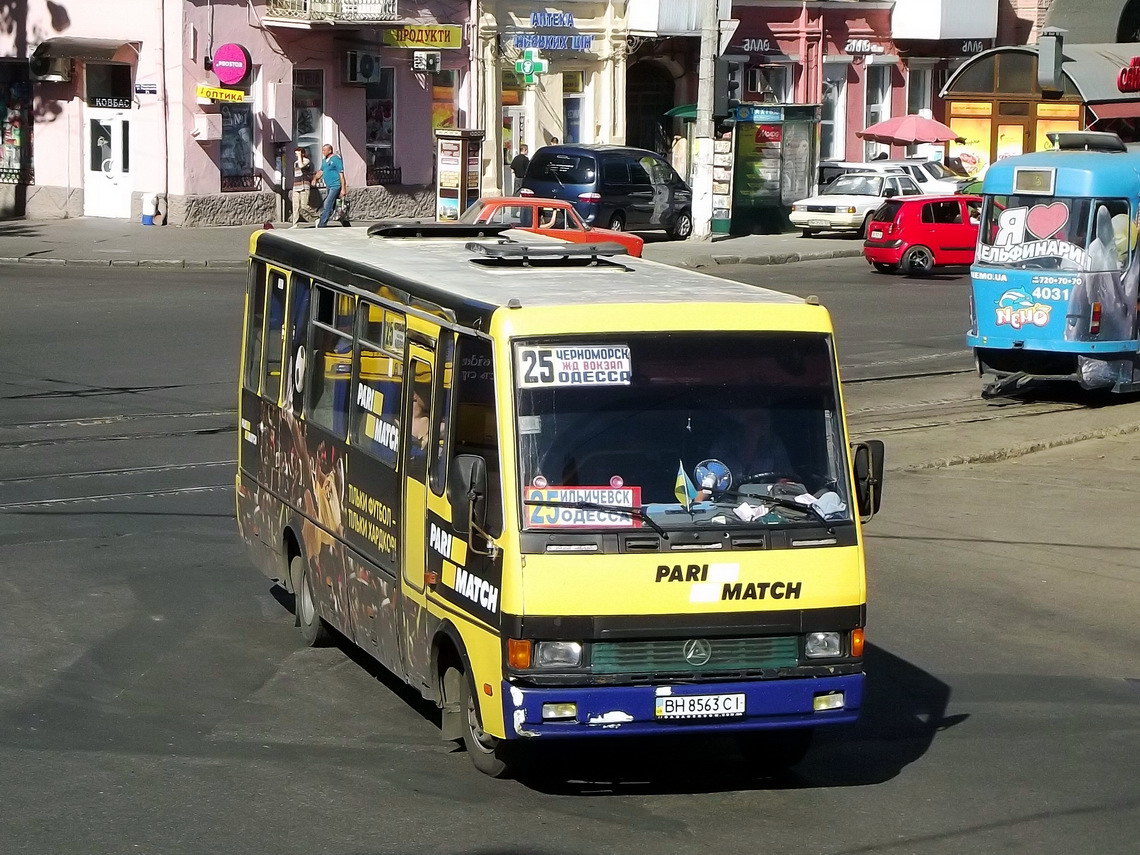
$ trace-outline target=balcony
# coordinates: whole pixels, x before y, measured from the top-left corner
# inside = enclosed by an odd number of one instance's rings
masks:
[[[320,24],[391,22],[401,20],[398,8],[398,0],[267,0],[266,23],[284,26],[308,26]]]
[[[892,38],[896,40],[915,39],[919,40],[994,39],[997,33],[998,0],[895,0],[892,16]]]

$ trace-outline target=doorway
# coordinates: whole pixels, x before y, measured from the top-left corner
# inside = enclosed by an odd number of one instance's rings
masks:
[[[94,217],[127,218],[131,217],[132,185],[130,179],[130,110],[90,108],[86,109],[85,150],[84,215]]]
[[[626,141],[629,146],[651,150],[669,158],[672,140],[672,120],[665,114],[675,106],[675,85],[672,75],[663,65],[652,61],[642,61],[630,66],[627,75],[627,90]]]
[[[526,143],[527,133],[525,109],[520,105],[502,107],[502,132],[504,165],[503,170],[503,193],[510,196],[515,192],[518,182],[509,167],[511,162],[520,152],[519,146]]]

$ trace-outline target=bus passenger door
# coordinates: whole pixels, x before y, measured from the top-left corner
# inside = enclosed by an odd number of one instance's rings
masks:
[[[422,345],[409,342],[406,380],[412,393],[406,396],[403,423],[403,500],[401,537],[402,641],[405,668],[412,685],[426,684],[430,661],[429,625],[424,586],[427,540],[426,533],[430,421],[429,410],[432,399],[434,354]]]

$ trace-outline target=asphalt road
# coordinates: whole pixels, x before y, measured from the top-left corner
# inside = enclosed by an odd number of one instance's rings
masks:
[[[1140,709],[1139,548],[1130,517],[1140,445],[1135,435],[1058,449],[1015,461],[891,476],[884,511],[869,527],[869,689],[860,724],[822,739],[797,770],[775,775],[748,764],[727,744],[614,743],[547,758],[544,772],[525,781],[492,781],[477,773],[463,754],[440,741],[434,712],[361,655],[342,647],[302,649],[286,603],[244,559],[232,519],[233,402],[241,276],[201,272],[0,270],[5,312],[0,317],[0,726],[0,851],[6,855],[160,853],[624,853],[854,853],[1069,852],[1132,853],[1140,830]],[[853,278],[846,286],[851,308],[829,299],[850,353],[858,352],[857,330],[881,329],[846,313],[878,305]],[[892,338],[879,338],[865,348],[889,348]],[[964,423],[961,434],[988,428]]]
[[[970,283],[966,268],[946,268],[928,277],[916,278],[878,273],[859,257],[782,265],[739,265],[711,268],[716,275],[803,296],[816,295],[832,315],[844,378],[854,379],[973,369],[973,359],[964,341],[969,322]]]

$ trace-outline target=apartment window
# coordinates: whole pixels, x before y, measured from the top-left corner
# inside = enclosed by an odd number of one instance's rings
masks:
[[[890,118],[891,80],[892,67],[888,65],[867,65],[866,69],[865,104],[865,128]],[[868,161],[883,152],[889,156],[890,149],[887,145],[867,140],[864,144],[864,156]]]
[[[846,118],[846,111],[845,107],[848,67],[846,63],[825,63],[821,103],[820,148],[822,160],[842,160],[845,152]]]
[[[367,184],[372,185],[392,183],[400,183],[394,161],[394,67],[379,68],[379,79],[365,86],[366,120],[366,136]]]
[[[771,103],[791,103],[792,66],[785,64],[758,65],[748,69],[746,76],[746,88],[749,100],[754,100]]]

